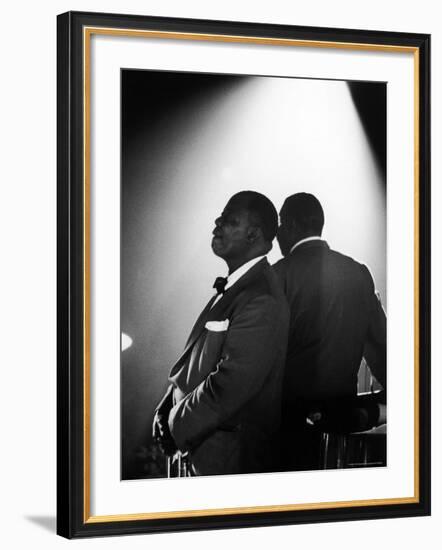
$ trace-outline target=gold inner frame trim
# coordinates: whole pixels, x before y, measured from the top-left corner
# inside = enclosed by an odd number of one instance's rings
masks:
[[[419,429],[420,401],[419,403],[420,373],[420,337],[419,332],[420,316],[419,305],[420,301],[419,292],[419,260],[420,256],[419,241],[419,173],[420,168],[419,153],[419,96],[419,77],[420,73],[419,54],[419,49],[414,52],[414,161],[414,432],[415,436],[414,443],[414,460],[415,464],[414,481],[414,496],[419,502],[419,466],[420,462],[419,447]]]
[[[271,512],[335,509],[359,506],[401,505],[419,503],[419,301],[419,111],[419,48],[408,46],[288,39],[213,34],[123,29],[103,27],[83,27],[83,45],[84,141],[83,158],[84,177],[83,181],[84,241],[84,271],[83,275],[84,291],[84,332],[84,368],[84,398],[83,409],[84,431],[84,501],[84,523],[93,523],[200,517]],[[278,505],[224,508],[95,516],[91,516],[90,505],[91,494],[90,485],[90,241],[90,86],[91,81],[90,46],[91,38],[93,34],[117,36],[232,43],[296,47],[323,48],[395,53],[412,53],[414,64],[414,345],[414,495],[410,497]]]

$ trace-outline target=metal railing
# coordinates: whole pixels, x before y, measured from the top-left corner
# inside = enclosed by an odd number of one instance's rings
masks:
[[[191,468],[189,460],[188,453],[182,453],[181,451],[177,451],[173,456],[166,457],[167,478],[172,478],[191,477]]]

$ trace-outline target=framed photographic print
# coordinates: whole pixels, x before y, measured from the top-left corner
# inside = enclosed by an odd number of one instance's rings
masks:
[[[430,510],[430,35],[74,12],[58,16],[58,533],[66,538],[427,515]]]

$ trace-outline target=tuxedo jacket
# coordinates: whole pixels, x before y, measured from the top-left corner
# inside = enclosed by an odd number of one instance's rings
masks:
[[[277,461],[277,438],[280,423],[282,382],[285,361],[289,315],[287,303],[274,272],[264,257],[226,291],[213,307],[214,296],[201,314],[191,332],[183,353],[171,370],[169,377],[170,387],[158,408],[171,407],[169,415],[169,428],[178,448],[189,453],[194,472],[198,475],[241,473],[271,471]]]
[[[357,392],[357,373],[364,356],[372,372],[385,389],[386,385],[386,316],[375,291],[373,280],[367,267],[344,255],[330,249],[324,240],[314,240],[301,244],[288,256],[273,266],[287,297],[290,309],[290,322],[286,366],[284,381],[284,411],[288,411],[315,403],[336,401],[355,396]]]

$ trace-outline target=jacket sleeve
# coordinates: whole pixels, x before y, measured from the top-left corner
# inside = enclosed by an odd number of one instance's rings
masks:
[[[237,315],[232,317],[221,353],[221,357],[215,369],[190,393],[172,408],[169,418],[169,428],[179,449],[183,451],[193,448],[241,409],[262,387],[273,366],[276,351],[281,338],[286,338],[288,316],[274,298],[268,295],[261,295],[250,301]]]
[[[375,291],[373,280],[367,268],[366,269],[369,280],[369,322],[364,347],[364,357],[372,373],[385,390],[387,389],[386,368],[387,355],[386,350],[387,344],[386,315],[379,298]]]
[[[159,412],[161,414],[168,414],[173,405],[173,386],[174,385],[170,384],[167,389],[165,394],[161,400],[158,404],[155,409],[155,412]]]

